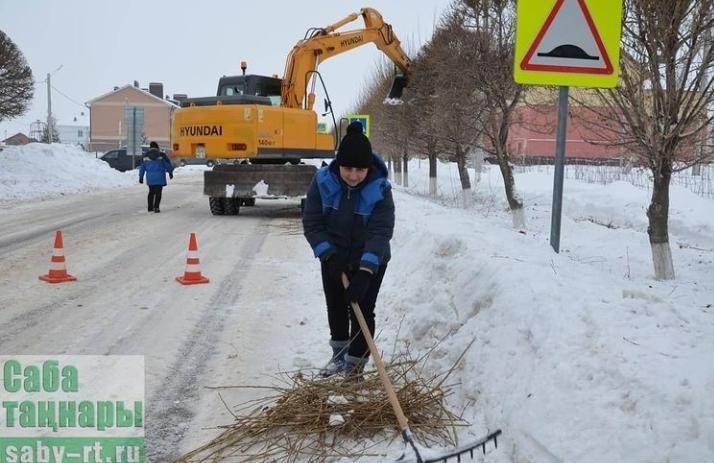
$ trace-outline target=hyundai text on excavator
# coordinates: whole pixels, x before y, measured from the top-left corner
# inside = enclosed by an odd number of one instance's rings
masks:
[[[303,164],[301,159],[334,157],[339,135],[337,128],[334,134],[318,132],[317,114],[313,109],[315,101],[314,89],[318,81],[325,87],[317,68],[320,63],[332,57],[372,42],[394,62],[401,72],[396,78],[388,99],[399,99],[406,82],[406,76],[410,63],[390,25],[384,22],[380,13],[371,8],[364,8],[325,28],[310,28],[288,54],[283,78],[245,74],[246,64],[240,63],[244,75],[223,77],[219,80],[217,96],[186,99],[175,112],[172,127],[172,158],[203,158],[214,161],[214,169],[204,172],[204,194],[209,197],[210,210],[215,215],[236,215],[242,205],[253,206],[258,189],[265,194],[265,186],[260,186],[261,180],[267,187],[267,194],[273,196],[305,196],[316,170],[316,166]],[[342,32],[335,31],[362,16],[365,28]],[[332,114],[331,103],[326,98],[325,106]]]

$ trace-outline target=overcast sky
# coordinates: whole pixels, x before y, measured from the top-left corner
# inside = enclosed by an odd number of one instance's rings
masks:
[[[373,0],[369,2],[350,0],[264,0],[260,1],[216,0],[189,1],[179,0],[0,0],[0,27],[21,50],[33,71],[35,82],[35,98],[27,114],[14,120],[0,122],[0,140],[21,131],[29,135],[30,123],[39,119],[45,122],[47,115],[46,75],[51,72],[53,113],[59,125],[88,124],[88,111],[84,103],[113,89],[138,80],[142,88],[148,88],[149,82],[163,82],[165,94],[185,93],[191,96],[215,95],[218,78],[222,75],[240,74],[240,60],[248,61],[248,73],[283,76],[286,55],[308,28],[326,26],[366,6],[376,8],[393,27],[405,50],[410,54],[429,38],[441,15],[448,7],[450,0]],[[320,68],[338,117],[353,108],[361,87],[383,55],[371,44],[329,59]],[[364,26],[360,18],[340,30],[349,30]]]

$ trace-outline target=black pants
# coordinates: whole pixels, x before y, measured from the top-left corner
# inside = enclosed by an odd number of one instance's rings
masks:
[[[149,186],[149,191],[147,199],[148,203],[148,210],[155,210],[159,209],[160,204],[162,196],[162,190],[163,186],[159,185],[157,186]]]
[[[348,354],[357,357],[365,357],[368,352],[368,347],[360,329],[358,321],[345,297],[345,291],[342,283],[333,279],[328,275],[324,263],[322,269],[322,275],[323,287],[326,300],[330,332],[332,341],[346,341],[352,339]],[[368,325],[371,335],[374,335],[375,325],[375,317],[374,312],[377,298],[387,266],[385,265],[380,266],[369,287],[363,300],[360,304],[360,308]]]

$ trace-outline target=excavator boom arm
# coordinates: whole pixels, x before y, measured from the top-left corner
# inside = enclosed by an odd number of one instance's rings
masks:
[[[281,105],[285,107],[312,109],[313,102],[309,99],[305,102],[308,81],[312,78],[311,72],[316,70],[320,63],[332,57],[369,43],[374,43],[406,75],[410,65],[410,60],[402,48],[399,39],[394,35],[391,25],[384,22],[381,15],[375,10],[371,8],[363,8],[359,14],[353,13],[341,20],[322,29],[317,30],[313,35],[298,42],[288,55],[281,91]],[[341,33],[334,31],[355,20],[360,16],[364,18],[365,28]]]

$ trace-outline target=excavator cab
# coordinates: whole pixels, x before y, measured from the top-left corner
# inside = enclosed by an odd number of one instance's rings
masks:
[[[256,75],[242,75],[238,76],[225,76],[219,79],[217,96],[228,96],[247,95],[252,96],[267,97],[271,100],[271,104],[275,106],[280,106],[281,88],[282,80],[278,78]]]

